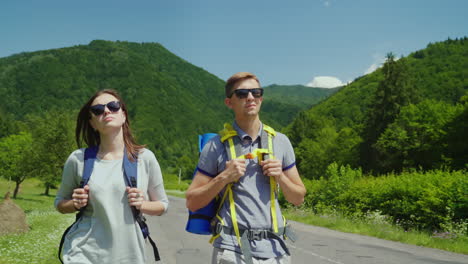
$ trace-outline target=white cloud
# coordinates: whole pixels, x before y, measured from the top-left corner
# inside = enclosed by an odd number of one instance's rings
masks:
[[[364,75],[365,75],[369,74],[373,72],[382,66],[385,60],[385,57],[382,55],[378,53],[374,53],[372,56],[373,60],[373,63],[364,71]]]
[[[380,63],[374,63],[363,73],[366,75],[373,72],[377,69],[383,65]]]
[[[378,54],[375,54],[372,56],[374,61],[372,65],[366,70],[364,72],[365,75],[369,74],[373,72],[379,68],[382,67],[386,60],[386,57],[382,55]],[[397,57],[395,57],[395,61],[399,60],[399,58]]]
[[[329,76],[316,76],[318,77],[314,77],[312,81],[305,85],[310,87],[325,88],[334,88],[336,87],[345,85],[342,81],[335,77]]]
[[[330,7],[332,0],[322,0],[323,5],[326,7]]]

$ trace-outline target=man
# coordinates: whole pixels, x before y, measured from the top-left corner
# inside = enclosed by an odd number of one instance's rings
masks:
[[[287,201],[295,205],[299,205],[303,202],[306,191],[295,165],[295,156],[289,140],[285,135],[277,132],[271,135],[273,153],[267,153],[270,159],[262,159],[263,155],[256,150],[270,148],[268,140],[261,140],[267,127],[259,120],[259,113],[263,98],[263,90],[260,86],[260,82],[254,74],[240,71],[229,78],[225,87],[226,98],[224,103],[235,113],[235,120],[230,131],[235,133],[234,139],[231,143],[221,142],[225,137],[217,136],[208,142],[200,155],[197,171],[192,183],[186,193],[187,203],[187,208],[193,212],[205,206],[218,195],[222,196],[226,193],[228,198],[222,202],[218,215],[222,221],[217,221],[212,263],[271,263],[290,263],[289,252],[284,243],[283,238],[286,231],[275,191],[277,183]],[[238,153],[229,152],[229,145],[236,141],[236,148]]]

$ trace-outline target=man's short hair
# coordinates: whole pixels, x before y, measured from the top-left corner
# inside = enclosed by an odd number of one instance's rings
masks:
[[[257,76],[252,73],[246,72],[238,72],[230,77],[227,81],[225,87],[225,91],[226,97],[229,97],[231,95],[233,88],[238,82],[248,79],[254,79],[260,86],[260,83],[257,77]]]

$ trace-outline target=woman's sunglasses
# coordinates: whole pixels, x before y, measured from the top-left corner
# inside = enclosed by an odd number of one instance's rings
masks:
[[[121,107],[120,102],[116,101],[112,101],[106,104],[99,104],[91,106],[90,107],[90,111],[96,116],[98,116],[104,113],[106,105],[111,112],[115,112],[119,111]]]
[[[236,95],[239,99],[243,99],[247,98],[249,93],[252,93],[252,96],[255,98],[259,98],[263,96],[263,88],[255,88],[251,89],[240,89],[232,90],[234,91],[230,94],[229,98],[231,98],[233,94],[237,94]]]

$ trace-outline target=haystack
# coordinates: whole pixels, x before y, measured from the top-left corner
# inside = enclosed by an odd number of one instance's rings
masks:
[[[0,203],[0,235],[11,233],[28,232],[29,228],[26,221],[26,216],[23,210],[12,201],[9,196],[9,191],[5,196],[4,201]]]

